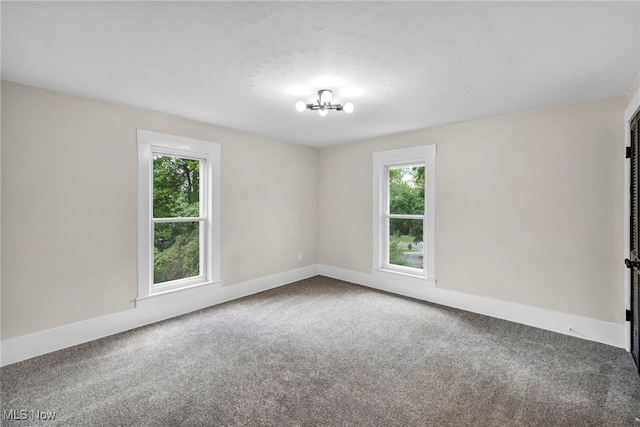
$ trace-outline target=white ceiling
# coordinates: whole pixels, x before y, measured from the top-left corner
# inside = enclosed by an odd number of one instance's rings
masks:
[[[640,8],[638,2],[605,2],[5,2],[1,3],[2,79],[88,97],[160,111],[218,125],[246,130],[292,142],[321,147],[393,133],[531,109],[626,94],[640,69]],[[356,110],[351,114],[332,111],[325,118],[312,111],[296,112],[296,100],[314,101],[317,89],[333,89],[335,102],[353,101]],[[301,86],[312,91],[304,97],[291,92]],[[340,95],[348,88],[352,94]]]

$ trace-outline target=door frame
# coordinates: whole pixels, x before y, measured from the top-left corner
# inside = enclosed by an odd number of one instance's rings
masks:
[[[630,198],[629,189],[631,184],[630,177],[630,164],[629,159],[624,158],[624,180],[625,184],[624,195],[624,250],[622,260],[629,258],[630,254],[630,223],[629,219],[630,205]],[[625,137],[624,141],[625,147],[630,146],[630,121],[640,109],[640,89],[638,89],[629,102],[625,111]],[[623,267],[625,271],[624,276],[624,304],[625,310],[630,310],[631,288],[630,276],[627,269]],[[625,338],[625,348],[627,352],[631,352],[631,322],[624,321]]]

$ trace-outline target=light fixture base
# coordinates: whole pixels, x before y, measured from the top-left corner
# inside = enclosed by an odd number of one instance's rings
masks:
[[[301,112],[306,110],[319,111],[321,116],[326,116],[329,110],[344,111],[347,113],[351,113],[354,108],[353,104],[350,102],[345,103],[344,105],[340,104],[332,104],[333,96],[332,90],[328,89],[322,89],[317,91],[317,103],[306,103],[303,101],[298,101],[296,104],[296,109]]]

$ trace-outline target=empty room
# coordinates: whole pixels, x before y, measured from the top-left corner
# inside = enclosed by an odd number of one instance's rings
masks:
[[[0,258],[0,425],[134,426],[640,426],[640,200],[640,1],[624,1],[224,2],[212,1],[1,1]]]

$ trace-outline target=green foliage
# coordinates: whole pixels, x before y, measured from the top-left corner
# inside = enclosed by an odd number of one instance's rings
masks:
[[[153,161],[153,214],[155,218],[188,217],[195,217],[199,216],[200,161],[196,160],[164,156],[156,156]]]
[[[172,245],[168,246],[161,250],[157,244],[154,250],[154,283],[159,283],[189,277],[197,276],[199,272],[199,223],[195,222],[191,223],[174,223],[156,224],[156,240],[161,235],[169,235],[176,240]]]
[[[410,266],[409,262],[403,257],[403,250],[401,250],[396,239],[392,239],[390,242],[389,253],[389,263],[395,265]]]
[[[155,218],[196,217],[200,215],[199,199],[200,195],[200,161],[168,156],[155,156],[153,162],[153,214]],[[170,223],[156,223],[154,233],[154,284],[182,278],[197,276],[199,272],[199,222]]]
[[[424,166],[415,166],[413,167],[405,167],[391,168],[389,171],[389,201],[390,213],[395,214],[424,214],[425,192],[425,170]],[[390,226],[392,235],[408,235],[413,237],[413,242],[416,243],[423,240],[423,221],[419,220],[405,219],[392,219]]]

